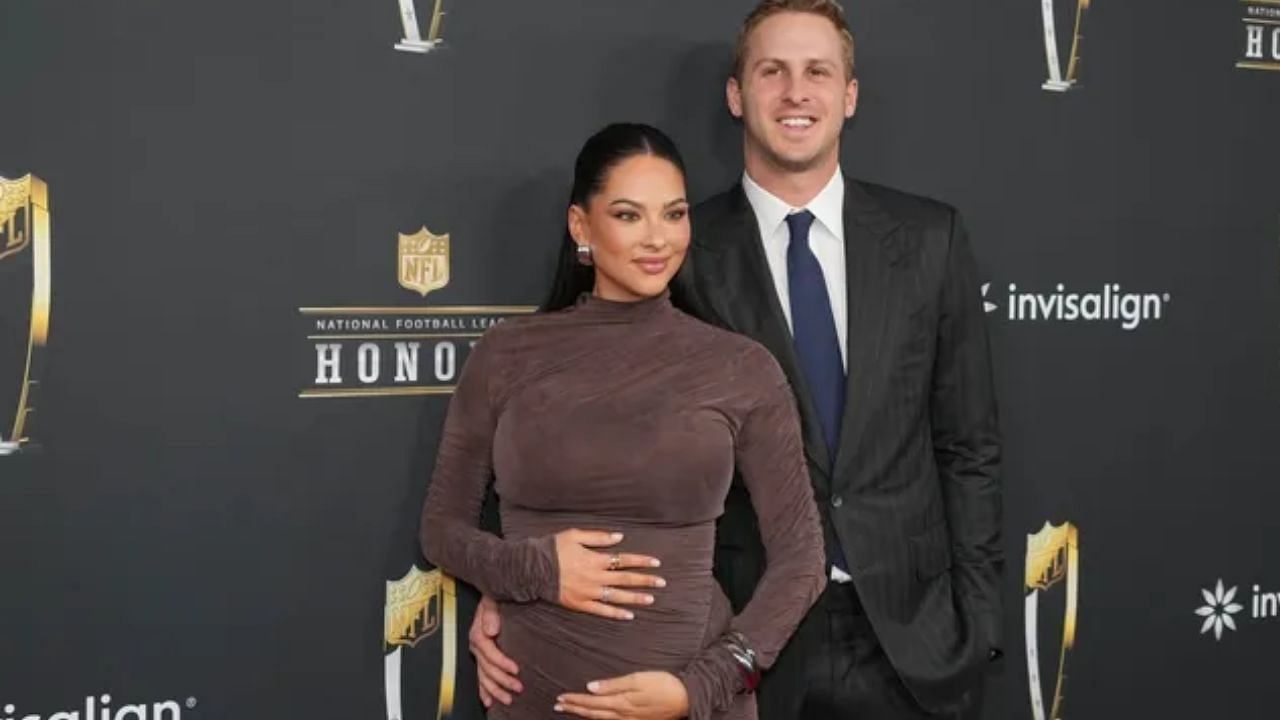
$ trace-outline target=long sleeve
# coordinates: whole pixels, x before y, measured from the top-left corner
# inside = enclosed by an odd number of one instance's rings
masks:
[[[999,430],[988,342],[977,273],[960,216],[953,214],[950,247],[944,282],[930,404],[934,451],[942,484],[954,557],[953,580],[958,602],[978,624],[978,630],[990,650],[1000,650],[1002,631],[1000,577],[1003,567],[1000,466],[1002,445]]]
[[[735,442],[735,458],[757,515],[766,556],[766,569],[750,601],[730,623],[730,630],[742,633],[762,669],[770,667],[798,624],[825,586],[825,560],[822,532],[804,455],[794,396],[775,360],[760,348],[759,367],[746,382],[764,389],[758,402],[744,417]],[[712,643],[679,674],[689,694],[691,720],[702,720],[729,706],[734,696],[745,688],[744,671],[722,643]]]
[[[497,420],[491,390],[494,383],[496,327],[477,343],[463,369],[455,394],[450,404],[420,525],[420,540],[423,553],[430,562],[497,599],[510,601],[555,600],[558,593],[558,570],[552,535],[511,542],[479,529],[480,511],[492,473],[492,448]]]

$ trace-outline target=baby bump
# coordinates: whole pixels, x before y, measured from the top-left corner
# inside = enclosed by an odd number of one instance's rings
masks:
[[[617,620],[575,611],[550,602],[508,603],[501,607],[503,624],[499,644],[520,666],[529,702],[553,704],[556,693],[583,690],[589,681],[645,670],[679,671],[702,649],[709,626],[718,612],[716,597],[724,598],[710,571],[714,526],[710,523],[685,527],[620,527],[611,523],[607,529],[623,531],[624,541],[605,551],[640,554],[660,558],[661,567],[636,571],[661,576],[667,586],[641,590],[655,597],[652,606],[625,606],[635,614],[632,620]],[[531,537],[553,533],[568,527],[599,528],[601,523],[584,518],[552,520],[549,516],[504,512],[504,533],[509,537]]]
[[[588,682],[651,669],[677,673],[727,630],[732,613],[728,600],[710,575],[695,584],[690,578],[661,590],[683,585],[685,591],[659,596],[653,606],[636,609],[633,621],[613,620],[570,610],[550,603],[502,604],[503,627],[498,641],[502,649],[520,665],[520,676],[525,688],[512,705],[510,718],[547,717],[557,695],[563,692],[584,692]],[[723,718],[755,718],[751,703],[735,702]]]

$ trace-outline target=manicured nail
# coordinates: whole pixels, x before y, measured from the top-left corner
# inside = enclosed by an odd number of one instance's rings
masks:
[[[656,559],[652,559],[650,563],[652,567],[660,567],[661,564],[660,560]]]
[[[588,683],[587,687],[589,691],[594,692],[598,691],[599,687],[599,683],[597,681],[593,681]]]
[[[620,540],[623,538],[623,534],[619,532],[613,532],[615,533],[611,533],[611,539],[615,540]]]
[[[563,706],[559,704],[558,704],[554,706],[553,710],[556,712],[563,712]]]
[[[662,588],[666,587],[667,584],[664,578],[656,578],[655,583],[657,587]]]
[[[634,619],[634,615],[631,611],[628,611],[624,612],[624,618],[627,620],[632,620]]]
[[[654,601],[654,597],[652,596],[644,596],[644,602],[647,604],[652,604]]]

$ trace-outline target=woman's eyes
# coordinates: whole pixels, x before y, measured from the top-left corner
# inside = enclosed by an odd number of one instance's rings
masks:
[[[619,220],[625,222],[634,222],[640,220],[640,215],[632,211],[621,211],[612,215]],[[684,219],[688,213],[688,209],[680,209],[667,212],[665,217],[669,220],[674,221],[678,221]]]

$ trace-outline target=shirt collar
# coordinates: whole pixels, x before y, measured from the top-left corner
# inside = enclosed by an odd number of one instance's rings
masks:
[[[842,173],[838,167],[831,179],[806,207],[815,217],[833,236],[842,241],[844,237],[843,209],[845,184]],[[759,185],[744,171],[742,182],[744,192],[762,227],[771,235],[782,225],[787,215],[801,208],[794,208]]]

